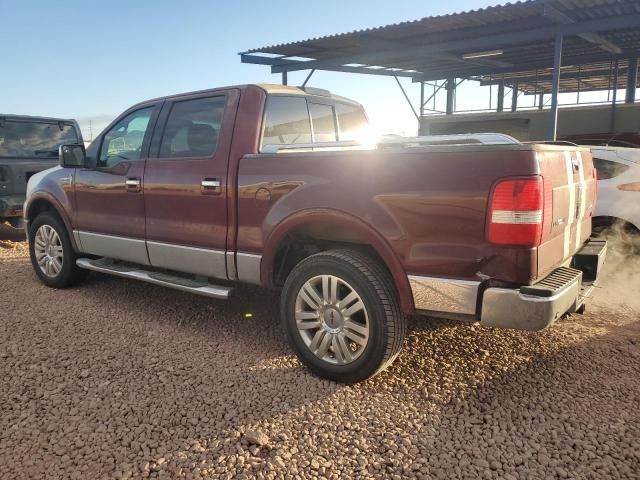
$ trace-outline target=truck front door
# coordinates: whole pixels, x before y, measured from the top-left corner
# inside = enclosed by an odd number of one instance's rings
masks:
[[[146,235],[149,258],[152,266],[170,269],[210,277],[227,278],[226,262],[227,204],[228,193],[227,168],[236,110],[239,98],[239,90],[231,90],[185,95],[167,100],[162,110],[152,140],[150,157],[147,161],[144,177],[144,204],[146,216]]]
[[[75,181],[76,221],[77,228],[76,233],[82,252],[149,265],[145,241],[145,227],[144,204],[142,189],[142,180],[153,127],[162,103],[157,102],[135,107],[126,112],[100,137],[92,145],[87,153],[89,167],[77,170]]]

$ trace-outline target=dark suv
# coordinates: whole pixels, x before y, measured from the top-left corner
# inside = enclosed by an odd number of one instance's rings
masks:
[[[76,120],[0,114],[0,228],[0,235],[23,236],[22,219],[27,182],[33,174],[52,167],[58,164],[58,146],[65,144],[82,144],[82,136]],[[4,225],[7,221],[11,226]]]

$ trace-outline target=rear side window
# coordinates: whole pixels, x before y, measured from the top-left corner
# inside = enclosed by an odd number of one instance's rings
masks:
[[[29,158],[57,158],[59,146],[65,144],[75,144],[79,142],[77,134],[72,125],[60,123],[26,122],[6,121],[0,123],[0,157]]]
[[[313,129],[314,142],[333,142],[337,141],[337,134],[335,120],[334,110],[332,106],[328,105],[309,103],[309,108]]]
[[[630,167],[626,165],[619,163],[594,157],[593,160],[594,165],[597,171],[598,179],[603,180],[610,179],[618,176],[627,171]]]
[[[270,96],[267,102],[262,146],[271,145],[283,145],[311,143],[311,129],[306,99],[302,97]]]
[[[336,111],[339,129],[339,137],[340,141],[359,140],[365,135],[368,129],[368,122],[363,110],[356,106],[340,103],[336,103]]]
[[[224,96],[212,97],[181,101],[174,103],[168,118],[162,137],[159,158],[207,157],[212,155],[216,149],[224,112],[226,100]]]

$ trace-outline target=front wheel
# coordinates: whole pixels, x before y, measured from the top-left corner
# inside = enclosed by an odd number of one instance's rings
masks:
[[[288,277],[283,290],[281,302],[282,316],[289,343],[301,361],[315,374],[344,383],[354,383],[375,375],[392,363],[400,350],[406,330],[406,317],[402,314],[392,280],[388,272],[374,259],[358,250],[350,249],[336,249],[314,255],[300,262]]]
[[[36,217],[29,229],[29,247],[31,263],[39,279],[47,286],[57,288],[65,288],[71,286],[85,278],[87,271],[79,268],[76,264],[77,256],[74,251],[67,231],[61,220],[56,216],[46,211]]]

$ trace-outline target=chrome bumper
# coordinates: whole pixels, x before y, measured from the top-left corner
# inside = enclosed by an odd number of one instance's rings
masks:
[[[481,326],[529,330],[540,330],[547,327],[567,313],[583,312],[585,302],[594,288],[606,257],[607,245],[605,241],[591,240],[572,258],[571,267],[561,267],[539,282],[529,287],[522,287],[518,289],[490,288],[486,289],[483,296],[480,322]]]
[[[490,327],[529,330],[540,330],[546,328],[565,314],[583,311],[585,301],[593,290],[605,259],[607,250],[606,242],[591,240],[572,258],[571,267],[560,267],[536,284],[517,288],[486,288],[483,292],[480,282],[463,281],[451,279],[409,276],[416,310],[437,316],[475,321],[480,320],[481,326]]]
[[[491,327],[530,330],[540,330],[546,328],[566,313],[571,313],[577,311],[582,285],[582,273],[578,272],[577,278],[558,293],[550,297],[546,297],[524,294],[518,289],[489,288],[484,292],[480,324],[485,327]]]

